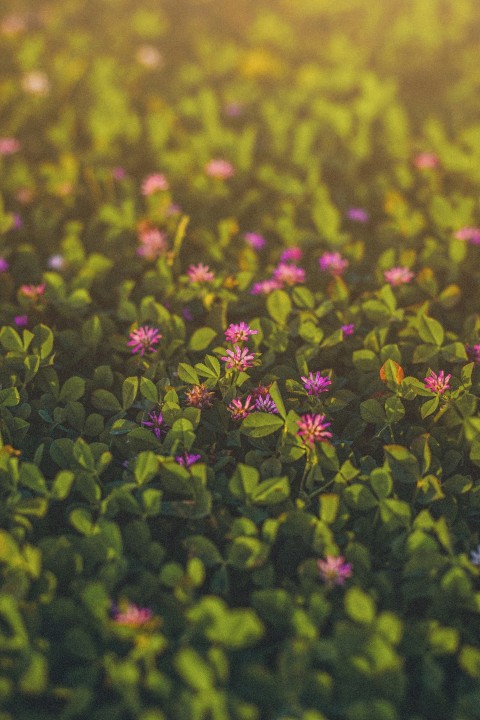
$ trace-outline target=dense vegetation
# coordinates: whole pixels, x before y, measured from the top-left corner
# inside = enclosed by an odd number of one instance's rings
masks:
[[[478,720],[480,703],[480,294],[480,73],[478,62],[480,6],[476,0],[105,0],[13,0],[1,6],[0,42],[0,720]]]

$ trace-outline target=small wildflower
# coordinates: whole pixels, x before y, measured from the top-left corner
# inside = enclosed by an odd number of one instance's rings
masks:
[[[455,232],[454,237],[459,240],[470,242],[471,244],[478,245],[480,244],[480,228],[474,227],[464,227]]]
[[[225,114],[229,117],[237,117],[241,115],[243,111],[243,107],[241,103],[233,101],[231,101],[224,106],[224,110]]]
[[[165,213],[167,217],[171,217],[179,214],[183,211],[182,210],[181,206],[177,203],[170,203],[166,209]]]
[[[155,260],[165,253],[168,247],[166,239],[166,234],[157,228],[148,228],[140,232],[139,239],[140,244],[136,251],[137,255],[141,256],[148,260]]]
[[[273,290],[281,288],[281,283],[274,279],[268,279],[261,281],[254,284],[249,292],[253,295],[263,294],[266,295],[270,294]]]
[[[114,180],[119,181],[125,179],[126,175],[126,171],[123,167],[119,166],[116,167],[112,169],[112,176]]]
[[[355,326],[352,322],[351,324],[346,324],[341,326],[341,330],[342,330],[344,336],[350,336],[354,334],[355,330]]]
[[[10,137],[2,137],[0,140],[0,155],[5,156],[11,155],[19,151],[21,147],[20,143],[17,139]]]
[[[140,422],[143,426],[151,428],[154,435],[159,439],[166,433],[166,428],[164,422],[163,414],[159,411],[152,410],[147,417],[150,419]]]
[[[267,413],[278,414],[278,409],[274,401],[268,393],[266,396],[262,396],[258,397],[255,401],[255,409],[258,411]]]
[[[317,560],[317,566],[319,570],[321,579],[330,587],[344,585],[346,579],[352,576],[352,568],[351,564],[346,562],[343,556],[333,557],[335,556],[329,556],[324,560]]]
[[[158,344],[159,340],[163,337],[160,333],[158,329],[147,326],[142,326],[130,332],[130,339],[126,346],[132,346],[132,353],[138,353],[143,357],[146,352],[153,351],[157,348],[153,347]]]
[[[142,181],[141,191],[144,196],[150,196],[157,192],[161,191],[165,191],[169,189],[169,184],[164,174],[156,173],[148,176]]]
[[[147,608],[141,608],[133,603],[128,603],[121,612],[117,607],[112,608],[112,620],[118,625],[136,628],[144,625],[152,619],[153,615],[152,611]]]
[[[227,409],[231,415],[232,419],[236,421],[242,420],[255,410],[255,406],[252,403],[252,396],[248,395],[244,402],[239,398],[234,398],[227,407]]]
[[[266,243],[265,238],[261,235],[256,233],[250,232],[246,232],[243,236],[248,245],[256,250],[260,250],[264,247]]]
[[[22,79],[21,84],[24,91],[32,95],[40,96],[44,96],[48,95],[50,88],[50,82],[46,73],[39,70],[34,70],[25,74]]]
[[[205,171],[208,176],[217,179],[221,180],[225,180],[231,178],[235,173],[233,165],[229,162],[223,159],[216,158],[209,161],[205,167]]]
[[[318,370],[315,374],[311,371],[307,377],[302,376],[301,379],[303,381],[304,387],[308,394],[309,395],[313,395],[318,397],[321,393],[326,392],[331,384],[331,379],[326,376],[322,376]]]
[[[199,385],[195,385],[190,389],[186,391],[186,404],[192,407],[196,407],[202,409],[210,408],[213,404],[214,392],[208,390],[204,383]]]
[[[476,549],[471,551],[470,556],[470,560],[473,565],[480,568],[480,544],[479,544]]]
[[[185,452],[183,456],[176,456],[175,459],[178,464],[187,468],[196,463],[201,459],[201,454],[196,454]]]
[[[250,353],[246,347],[242,349],[239,345],[234,345],[233,350],[229,349],[226,351],[226,355],[220,359],[225,362],[225,366],[227,370],[234,369],[240,372],[244,371],[254,366],[256,354],[254,353]]]
[[[186,321],[190,322],[193,320],[193,316],[192,313],[189,308],[184,308],[182,311],[182,316]]]
[[[363,208],[357,207],[351,207],[347,212],[347,217],[351,220],[355,222],[363,223],[367,223],[370,218],[369,214]]]
[[[155,47],[151,45],[146,44],[139,47],[136,53],[136,59],[138,63],[149,69],[155,69],[163,66],[164,62],[163,57],[159,50]]]
[[[197,265],[190,265],[187,271],[188,276],[191,282],[203,283],[212,282],[215,278],[214,273],[210,270],[209,266],[202,263],[198,263]]]
[[[317,414],[304,414],[297,422],[299,429],[297,433],[307,445],[313,446],[315,442],[328,442],[332,436],[331,432],[326,429],[332,424],[326,421],[325,415]]]
[[[348,260],[342,257],[340,253],[336,252],[325,252],[319,259],[319,264],[321,271],[329,273],[334,276],[339,276],[344,273],[349,264]]]
[[[229,328],[225,332],[225,337],[227,341],[233,344],[236,343],[247,342],[250,335],[258,334],[258,330],[252,330],[247,323],[241,322],[237,324],[230,324]]]
[[[291,286],[296,284],[305,283],[305,270],[293,264],[282,262],[278,264],[273,273],[273,279],[283,286],[283,284]]]
[[[297,246],[292,246],[285,249],[282,253],[280,257],[280,262],[288,262],[292,261],[296,262],[300,261],[303,255],[303,252],[301,248]]]
[[[414,274],[411,270],[406,267],[393,267],[388,270],[384,271],[384,278],[392,287],[399,286],[403,284],[407,284],[414,278]]]
[[[31,188],[23,187],[16,191],[15,198],[19,203],[24,204],[28,204],[33,201],[34,196],[34,192]]]
[[[14,322],[17,327],[25,327],[28,323],[28,315],[18,315],[14,317]]]
[[[38,302],[43,295],[46,287],[44,283],[37,285],[28,285],[26,284],[21,286],[19,291],[22,296],[29,299],[33,302]]]
[[[467,355],[470,361],[476,364],[480,364],[480,344],[476,344],[472,346],[467,344],[465,348]]]
[[[421,152],[416,155],[413,160],[413,163],[416,168],[420,170],[429,169],[435,169],[439,167],[439,158],[435,153],[431,152]]]
[[[55,270],[62,270],[65,266],[65,258],[60,254],[54,254],[49,257],[47,261],[47,268]]]
[[[449,382],[452,376],[451,373],[445,376],[445,372],[442,370],[439,371],[438,375],[434,372],[431,369],[428,374],[424,379],[425,388],[439,395],[445,394],[443,393],[450,388]]]
[[[1,257],[0,258],[0,273],[3,273],[8,271],[9,267],[9,263],[5,258]]]

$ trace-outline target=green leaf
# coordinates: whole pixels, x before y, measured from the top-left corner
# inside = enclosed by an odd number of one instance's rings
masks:
[[[207,327],[203,327],[196,330],[191,337],[188,346],[190,350],[198,352],[206,349],[217,335],[217,332],[213,328]]]
[[[392,498],[385,499],[382,499],[379,505],[380,515],[382,521],[390,531],[396,530],[402,528],[408,528],[411,520],[411,512],[410,507],[406,502]]]
[[[422,419],[424,419],[435,412],[439,406],[440,398],[437,394],[433,397],[422,404],[421,409],[421,415]]]
[[[426,343],[435,344],[438,348],[442,345],[444,337],[444,331],[442,325],[436,320],[425,315],[420,315],[418,319],[418,330],[421,340]]]
[[[342,497],[349,506],[360,511],[367,511],[377,506],[378,501],[366,485],[359,483],[354,483],[346,488],[343,492]]]
[[[143,451],[138,454],[135,460],[134,471],[134,475],[137,483],[140,485],[147,483],[157,474],[159,466],[157,456],[151,451]]]
[[[292,309],[292,303],[288,295],[284,290],[276,289],[267,296],[266,304],[269,315],[279,324],[284,326]]]
[[[75,478],[75,476],[73,472],[66,470],[61,470],[55,477],[51,489],[51,495],[52,499],[60,501],[66,499],[69,494]]]
[[[386,454],[386,460],[387,464],[390,469],[393,479],[403,483],[415,483],[421,478],[420,469],[416,457],[403,446],[399,445],[385,445],[384,450]]]
[[[12,407],[17,406],[20,402],[20,397],[18,389],[15,387],[8,387],[10,388],[0,389],[0,407]]]
[[[270,387],[269,392],[271,397],[275,403],[280,416],[285,420],[287,416],[285,406],[276,380]]]
[[[216,380],[220,377],[221,371],[220,364],[216,357],[209,355],[205,356],[205,363],[196,363],[195,368],[202,377],[210,378]]]
[[[386,415],[382,406],[376,399],[371,398],[362,402],[360,405],[360,414],[362,419],[366,422],[376,424],[386,424]]]
[[[284,420],[280,417],[269,413],[259,412],[254,412],[245,418],[241,424],[240,431],[249,437],[258,438],[267,436],[273,433],[284,425]]]
[[[387,422],[390,424],[400,421],[405,415],[405,409],[403,404],[401,400],[396,396],[390,396],[385,402],[385,411]]]
[[[20,336],[17,331],[13,328],[9,326],[3,326],[0,331],[0,342],[2,346],[5,350],[14,352],[23,353],[24,349],[23,343]]]
[[[212,669],[199,654],[192,647],[185,647],[176,654],[173,663],[177,672],[186,684],[196,691],[206,691],[213,687],[215,683],[215,677]]]
[[[77,376],[73,376],[66,380],[61,389],[59,399],[64,402],[70,402],[79,400],[84,395],[85,389],[85,380]]]
[[[124,410],[126,410],[131,407],[135,400],[137,395],[139,385],[139,381],[138,377],[132,377],[126,377],[122,384],[122,406]]]
[[[477,647],[469,645],[463,645],[459,655],[458,661],[461,668],[471,677],[477,680],[480,680],[480,649]]]
[[[199,384],[200,380],[196,371],[192,366],[186,363],[179,363],[178,368],[178,377],[184,382],[192,384]]]
[[[242,500],[246,500],[250,497],[258,483],[260,475],[257,469],[251,466],[239,462],[233,475],[229,482],[229,488],[231,493],[236,497]]]
[[[287,476],[275,478],[270,478],[260,483],[250,495],[250,501],[254,504],[265,506],[274,505],[284,501],[290,496],[290,486]]]
[[[92,515],[90,511],[83,507],[77,507],[70,512],[69,517],[70,524],[80,533],[87,536],[98,534],[100,531],[93,521]]]
[[[155,385],[150,379],[145,377],[140,377],[140,392],[143,398],[153,403],[158,403],[158,391]]]
[[[383,468],[376,468],[371,472],[370,479],[370,483],[373,490],[379,499],[385,498],[389,496],[393,489],[393,484],[392,479],[388,471]]]
[[[19,482],[20,484],[41,495],[47,495],[48,493],[46,482],[39,468],[33,463],[25,462],[21,464],[19,476]]]
[[[95,460],[92,452],[90,447],[82,438],[78,438],[75,442],[73,446],[73,455],[78,464],[85,469],[91,472],[95,472]]]
[[[185,538],[182,543],[190,557],[194,556],[200,558],[207,569],[208,568],[215,567],[223,562],[222,556],[215,544],[210,540],[202,535],[192,535]]]
[[[93,406],[98,410],[108,413],[112,412],[116,413],[122,410],[122,406],[114,394],[107,390],[101,389],[96,389],[92,394],[91,401]]]
[[[376,610],[375,604],[372,598],[358,587],[353,587],[348,589],[344,598],[344,605],[347,615],[356,622],[363,624],[371,624],[375,618]]]

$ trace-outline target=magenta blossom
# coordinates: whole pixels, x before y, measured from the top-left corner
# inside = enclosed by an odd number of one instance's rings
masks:
[[[229,162],[223,159],[217,158],[209,161],[205,167],[205,171],[208,176],[217,179],[221,180],[225,180],[231,178],[235,173],[233,165]]]
[[[307,445],[313,446],[315,442],[328,442],[332,437],[332,433],[326,429],[332,424],[327,421],[325,415],[317,414],[304,414],[297,422],[299,429],[297,433]]]
[[[296,262],[300,261],[303,255],[303,252],[301,248],[297,246],[292,246],[285,249],[282,253],[280,257],[280,262],[287,262],[292,261]]]
[[[278,414],[278,409],[274,401],[269,394],[265,395],[261,395],[255,399],[255,410],[268,413],[274,414]]]
[[[229,117],[236,117],[240,116],[243,112],[243,106],[241,103],[234,101],[230,101],[224,106],[224,110],[225,114]]]
[[[17,152],[21,149],[21,144],[17,139],[10,137],[2,137],[0,140],[0,155],[7,156],[13,154]]]
[[[367,223],[369,220],[369,214],[363,208],[357,207],[351,207],[347,212],[347,217],[351,220],[355,222],[363,223]]]
[[[262,294],[266,295],[271,293],[272,291],[281,287],[281,283],[274,279],[268,279],[255,283],[252,287],[250,291],[251,295],[257,295]]]
[[[407,284],[414,278],[414,274],[411,270],[406,267],[394,267],[384,271],[384,278],[392,287],[399,286],[403,284]]]
[[[331,379],[327,376],[322,376],[318,370],[315,374],[311,371],[307,377],[302,376],[301,379],[303,381],[304,387],[308,394],[309,395],[313,395],[318,397],[321,393],[326,392],[331,384]]]
[[[354,323],[349,323],[351,324],[346,324],[341,326],[341,330],[342,330],[344,336],[349,336],[353,335],[355,331],[355,327]]]
[[[255,353],[250,353],[247,348],[242,348],[235,344],[232,351],[231,349],[226,350],[226,355],[220,359],[225,362],[225,366],[227,370],[233,369],[242,372],[254,366],[256,355]]]
[[[287,285],[291,286],[296,284],[305,283],[305,270],[293,264],[282,262],[278,264],[273,273],[273,279],[282,285]]]
[[[215,278],[214,273],[210,270],[209,266],[202,263],[199,263],[196,265],[191,264],[188,269],[187,273],[191,282],[203,283],[212,282]]]
[[[161,191],[165,191],[169,189],[169,184],[167,179],[164,174],[156,173],[148,176],[142,181],[141,191],[143,195],[148,197],[156,193]]]
[[[14,322],[17,327],[25,327],[28,323],[28,315],[19,315],[14,317]]]
[[[156,350],[155,346],[157,345],[162,336],[157,328],[152,328],[148,326],[142,326],[130,332],[130,339],[126,346],[132,346],[132,354],[139,354],[143,357],[146,352],[152,352]]]
[[[0,273],[3,273],[8,271],[9,267],[9,263],[5,258],[1,257],[0,258]]]
[[[470,242],[471,244],[478,245],[480,244],[480,228],[474,227],[464,227],[459,230],[455,232],[454,237],[459,240]]]
[[[27,298],[33,302],[38,302],[43,295],[46,287],[45,283],[35,285],[22,285],[19,290],[20,294],[24,297]]]
[[[250,232],[246,232],[243,236],[248,245],[256,250],[260,250],[264,247],[266,243],[265,238],[261,235],[257,233]]]
[[[340,253],[336,252],[325,252],[319,259],[319,264],[321,271],[326,272],[334,276],[339,276],[344,273],[349,264],[348,260],[342,257]]]
[[[47,265],[49,269],[61,271],[65,266],[66,262],[64,257],[60,254],[54,254],[49,257],[47,261]]]
[[[247,323],[241,322],[237,324],[231,324],[225,332],[225,337],[227,341],[233,344],[238,343],[247,342],[250,335],[258,334],[258,330],[252,330]]]
[[[439,395],[445,394],[443,393],[450,388],[449,382],[452,376],[451,373],[445,376],[445,372],[442,370],[439,371],[438,375],[434,372],[431,369],[424,379],[425,388]]]
[[[480,344],[474,344],[473,346],[466,344],[465,348],[467,355],[470,361],[476,364],[480,364]]]
[[[152,619],[153,615],[152,611],[147,608],[141,608],[133,603],[128,603],[121,612],[117,607],[112,608],[112,620],[118,625],[136,628],[144,625]]]
[[[159,439],[165,434],[167,430],[165,426],[163,416],[161,412],[159,411],[152,410],[147,417],[150,419],[140,422],[143,426],[151,428],[151,430],[157,439]]]
[[[334,557],[329,555],[325,560],[317,560],[317,566],[319,570],[321,579],[330,587],[344,585],[346,579],[352,576],[352,568],[351,564],[346,562],[343,556]]]
[[[178,464],[187,468],[196,463],[201,459],[201,454],[196,454],[185,452],[184,455],[176,456],[175,459]]]
[[[139,240],[140,244],[136,252],[136,254],[149,260],[155,260],[166,252],[167,248],[166,234],[163,232],[156,228],[148,228],[141,231],[139,235]]]
[[[126,171],[123,167],[119,166],[116,167],[112,169],[112,176],[114,180],[119,181],[125,179],[126,175]]]
[[[429,169],[435,169],[439,167],[439,158],[435,153],[431,152],[421,152],[416,155],[413,160],[413,163],[416,168],[420,170]]]
[[[255,410],[255,405],[252,404],[252,395],[248,395],[243,403],[240,398],[234,398],[227,407],[227,409],[231,415],[233,421],[238,421],[242,420],[245,418]]]

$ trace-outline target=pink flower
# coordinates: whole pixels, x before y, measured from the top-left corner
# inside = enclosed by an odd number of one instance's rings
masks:
[[[344,336],[349,336],[354,334],[355,330],[355,326],[352,322],[351,324],[342,325],[341,328],[342,331]]]
[[[429,169],[435,169],[439,167],[439,158],[435,153],[431,152],[422,152],[417,154],[413,160],[413,163],[416,168],[420,170]]]
[[[152,410],[148,416],[149,419],[141,422],[141,425],[151,428],[152,432],[157,437],[155,438],[160,439],[163,434],[165,434],[167,430],[165,426],[163,416],[161,412],[159,411]]]
[[[275,269],[273,275],[273,279],[279,283],[289,285],[289,286],[305,282],[305,270],[293,264],[283,263],[279,263]]]
[[[232,117],[237,117],[241,115],[243,111],[243,105],[238,102],[232,101],[227,103],[224,107],[224,111],[227,116]]]
[[[272,292],[272,291],[281,287],[281,284],[277,280],[273,279],[268,279],[255,283],[252,287],[250,291],[252,295],[264,294],[266,295]]]
[[[126,172],[124,168],[120,166],[118,166],[112,169],[112,176],[114,180],[119,181],[123,180],[126,176]]]
[[[311,371],[307,377],[302,376],[301,379],[303,381],[304,387],[308,394],[309,395],[314,395],[318,397],[321,393],[326,392],[331,384],[331,379],[326,376],[322,376],[318,370],[315,374]]]
[[[0,258],[0,273],[2,273],[8,271],[9,267],[9,263],[5,258],[1,257]]]
[[[470,361],[476,364],[480,364],[480,344],[476,344],[472,346],[467,344],[465,348],[467,355]]]
[[[3,35],[8,36],[14,36],[20,33],[24,32],[27,26],[26,18],[22,15],[14,13],[11,13],[3,18],[0,23],[0,31]]]
[[[321,579],[330,587],[337,585],[340,586],[344,584],[346,579],[352,576],[352,568],[351,564],[346,562],[343,556],[336,557],[332,556],[327,556],[326,560],[317,560],[317,566],[319,570]]]
[[[351,220],[355,222],[363,223],[367,223],[369,220],[369,215],[363,208],[355,207],[351,207],[347,212],[347,217]]]
[[[392,286],[399,286],[403,284],[407,284],[414,278],[414,274],[409,268],[405,267],[393,267],[388,270],[384,271],[384,277],[387,282]]]
[[[325,415],[317,414],[304,414],[297,422],[299,429],[297,433],[307,445],[313,446],[315,442],[328,442],[332,436],[331,432],[326,429],[332,424],[326,421]]]
[[[133,603],[128,603],[122,612],[118,608],[114,607],[112,611],[112,620],[118,625],[132,627],[134,628],[142,626],[152,619],[153,615],[152,611],[147,608],[141,608]]]
[[[230,349],[226,350],[226,355],[220,359],[225,362],[225,366],[227,370],[234,369],[240,372],[244,371],[252,367],[255,363],[256,353],[249,353],[248,348],[242,348],[235,344],[233,350]]]
[[[158,49],[154,46],[146,44],[139,47],[136,53],[136,59],[138,63],[149,69],[155,69],[161,67],[164,63],[163,57]]]
[[[440,395],[444,394],[444,392],[450,388],[449,382],[452,376],[451,373],[445,376],[445,372],[442,370],[439,371],[438,375],[434,372],[431,369],[424,379],[425,387],[429,390]]]
[[[191,283],[195,282],[199,283],[206,282],[204,283],[211,282],[215,279],[214,273],[210,270],[209,266],[202,263],[199,263],[196,265],[191,264],[188,269],[187,272]]]
[[[149,260],[155,260],[166,252],[167,248],[166,234],[157,228],[147,228],[140,231],[139,238],[140,246],[136,249],[136,254]]]
[[[231,178],[235,173],[233,165],[229,162],[223,159],[217,158],[209,161],[205,167],[205,171],[208,176],[217,179],[221,180],[225,180]]]
[[[260,250],[264,247],[266,243],[265,238],[261,235],[256,233],[250,232],[246,232],[243,236],[248,245],[256,250]]]
[[[300,261],[303,255],[303,252],[301,248],[296,246],[291,246],[293,247],[286,248],[282,253],[280,257],[280,262],[287,262],[292,261],[296,262]]]
[[[18,328],[19,327],[25,327],[28,323],[28,315],[19,315],[14,317],[14,321]]]
[[[40,70],[34,70],[25,74],[22,79],[21,84],[24,91],[30,94],[38,96],[47,96],[50,90],[50,82],[46,73]]]
[[[169,189],[169,184],[164,174],[155,173],[148,176],[142,181],[141,191],[144,196],[150,196],[157,192],[161,191],[165,191]]]
[[[321,271],[329,273],[334,276],[339,276],[344,273],[349,264],[348,260],[342,257],[340,253],[336,252],[325,252],[319,259],[319,264]]]
[[[22,296],[29,299],[33,302],[38,302],[43,295],[46,287],[45,283],[37,285],[28,285],[26,284],[21,286],[19,291]]]
[[[0,140],[0,155],[5,156],[13,154],[19,151],[21,147],[20,143],[17,139],[9,137],[2,137]]]
[[[255,410],[268,413],[278,414],[278,410],[276,405],[274,401],[269,394],[257,397],[255,401]]]
[[[233,344],[236,343],[247,342],[250,335],[258,334],[258,330],[252,330],[247,323],[241,322],[237,324],[230,324],[229,328],[225,332],[225,337],[227,341]]]
[[[474,227],[464,227],[459,230],[455,232],[454,237],[459,240],[470,242],[471,244],[478,245],[480,244],[480,228]]]
[[[232,419],[236,421],[242,420],[255,410],[255,407],[252,403],[252,396],[248,395],[243,404],[240,398],[234,398],[231,402],[227,407],[227,409],[231,415]]]
[[[185,452],[183,456],[176,456],[175,459],[177,463],[187,468],[199,461],[201,458],[201,454],[194,454]]]
[[[205,384],[198,385],[195,385],[190,389],[186,391],[186,404],[190,406],[202,409],[211,407],[213,404],[214,392],[207,390]]]
[[[55,254],[48,257],[47,264],[48,268],[55,270],[62,270],[65,266],[66,262],[64,257],[60,254]]]
[[[132,353],[135,354],[139,353],[143,357],[146,352],[153,352],[160,339],[163,337],[160,333],[158,329],[147,326],[142,326],[130,332],[130,339],[126,346],[132,346]]]

